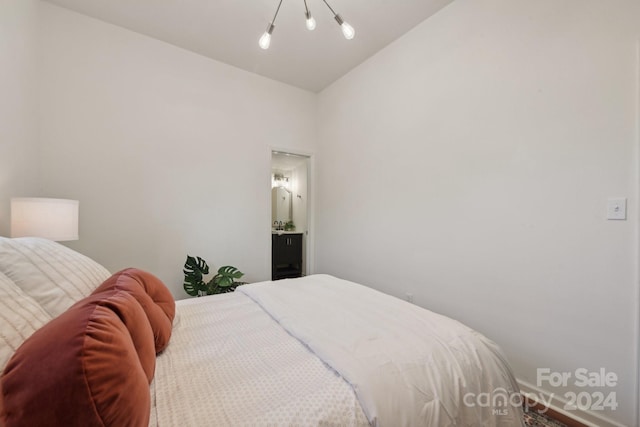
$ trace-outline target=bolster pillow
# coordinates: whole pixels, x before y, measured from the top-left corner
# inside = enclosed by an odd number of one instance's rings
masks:
[[[113,289],[92,295],[77,303],[30,336],[15,353],[5,368],[0,384],[1,404],[0,424],[7,427],[33,425],[68,426],[148,426],[150,411],[149,385],[155,369],[155,351],[154,336],[145,311],[131,294],[121,290]]]
[[[175,302],[171,293],[161,280],[152,274],[138,269],[129,268],[114,274],[97,288],[92,294],[96,295],[111,290],[119,290],[131,294],[143,308],[153,331],[156,353],[160,352],[165,349],[169,342],[171,335],[175,313]]]

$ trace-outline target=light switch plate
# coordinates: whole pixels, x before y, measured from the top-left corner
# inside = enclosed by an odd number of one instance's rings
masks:
[[[607,220],[626,220],[626,198],[616,198],[614,199],[609,199],[607,205]]]

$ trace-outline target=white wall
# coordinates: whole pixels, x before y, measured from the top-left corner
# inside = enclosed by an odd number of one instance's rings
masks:
[[[141,35],[42,2],[40,7],[42,55],[41,77],[42,179],[44,193],[80,199],[80,240],[70,246],[96,259],[112,270],[133,266],[149,270],[165,281],[178,298],[187,297],[182,288],[182,267],[187,254],[201,256],[214,268],[229,264],[238,267],[249,281],[270,279],[270,145],[312,152],[315,148],[316,95],[269,80]]]
[[[2,0],[0,4],[0,235],[9,235],[10,198],[16,196],[30,196],[37,195],[38,186],[37,141],[38,137],[37,114],[37,0]]]
[[[637,341],[636,329],[638,301],[636,234],[637,230],[637,40],[640,35],[638,1],[462,0],[453,3],[322,92],[319,97],[316,245],[317,270],[368,284],[400,297],[411,291],[416,303],[456,318],[487,334],[502,346],[520,379],[536,385],[536,368],[573,372],[580,366],[594,371],[602,367],[618,374],[618,409],[603,414],[626,425],[636,425]],[[605,206],[608,197],[629,198],[629,221],[606,221]],[[563,389],[544,386],[547,391],[562,394]]]
[[[560,371],[602,367],[619,374],[618,410],[607,415],[623,423],[635,426],[637,270],[637,70],[638,6],[636,1],[458,0],[319,95],[319,140],[316,148],[316,96],[248,73],[166,44],[44,3],[40,4],[41,36],[37,41],[35,0],[8,0],[0,3],[0,201],[0,234],[7,234],[8,197],[36,192],[46,196],[78,198],[81,202],[81,240],[70,245],[114,270],[131,265],[151,270],[168,283],[177,297],[183,297],[181,268],[186,254],[201,255],[215,267],[231,263],[247,273],[249,281],[269,278],[270,146],[316,153],[316,270],[363,282],[401,297],[412,291],[416,303],[460,319],[490,336],[503,347],[521,379],[535,384],[535,368],[546,367]],[[614,222],[604,220],[604,204],[610,196],[628,196],[630,221]],[[40,80],[34,78],[39,53]]]

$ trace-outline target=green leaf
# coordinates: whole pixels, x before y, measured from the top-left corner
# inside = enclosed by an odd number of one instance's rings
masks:
[[[217,275],[213,277],[218,287],[228,287],[234,284],[233,279],[233,278],[225,276]]]
[[[230,277],[234,279],[238,279],[242,277],[244,274],[236,268],[232,266],[223,266],[218,269],[218,274],[219,274],[225,277]]]
[[[219,268],[217,273],[209,282],[205,283],[203,279],[205,275],[209,273],[209,268],[206,262],[200,257],[193,257],[188,255],[183,270],[185,277],[183,286],[188,295],[196,296],[204,292],[208,295],[231,292],[241,283],[234,281],[245,275],[236,268],[232,266],[224,266]]]
[[[183,270],[185,277],[183,286],[187,294],[191,296],[197,296],[200,291],[206,291],[206,286],[203,280],[203,274],[209,274],[209,268],[206,262],[201,257],[192,257],[188,255]]]
[[[191,296],[198,296],[198,289],[197,285],[193,283],[186,280],[185,281],[183,285],[184,288],[186,293]]]
[[[209,273],[209,268],[206,262],[202,258],[198,257],[192,257],[188,255],[184,267],[184,271],[187,275],[187,271],[191,272],[195,274],[199,273],[200,275]]]
[[[229,292],[235,290],[235,279],[241,278],[244,274],[236,268],[232,266],[223,266],[218,269],[218,273],[214,277],[212,280],[218,287],[225,289],[221,292]]]

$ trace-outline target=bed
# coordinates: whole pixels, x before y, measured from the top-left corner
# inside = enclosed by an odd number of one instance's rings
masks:
[[[46,425],[263,426],[523,426],[518,386],[500,349],[486,337],[456,321],[361,285],[327,275],[241,285],[234,293],[174,301],[166,287],[151,273],[129,268],[112,275],[96,262],[54,242],[36,238],[0,239],[0,296],[2,329],[0,355],[3,371],[0,381],[0,425]]]

